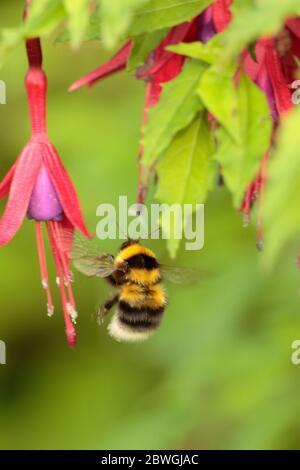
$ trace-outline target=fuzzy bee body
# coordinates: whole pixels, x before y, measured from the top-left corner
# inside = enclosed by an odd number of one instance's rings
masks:
[[[153,251],[145,247],[136,240],[129,240],[122,245],[116,257],[105,253],[99,253],[99,248],[91,243],[77,238],[72,256],[76,268],[85,275],[103,278],[115,288],[116,292],[99,310],[99,319],[101,324],[112,308],[116,305],[116,310],[108,327],[109,334],[118,341],[131,342],[140,342],[146,340],[156,331],[160,324],[167,305],[167,297],[162,282],[162,273],[172,282],[179,284],[190,283],[195,276],[195,270],[161,265]]]
[[[120,289],[117,299],[117,310],[108,328],[110,335],[119,341],[137,342],[145,340],[152,335],[159,326],[167,303],[166,295],[163,287],[161,283],[162,279],[161,273],[158,262],[154,253],[137,242],[128,242],[123,244],[114,262],[115,266],[115,271],[107,280]],[[120,277],[120,272],[123,273]]]

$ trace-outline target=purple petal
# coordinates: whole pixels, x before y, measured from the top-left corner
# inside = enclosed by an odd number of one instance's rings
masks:
[[[216,33],[216,31],[213,19],[212,10],[211,8],[207,8],[198,18],[198,37],[201,42],[205,43],[209,41]]]
[[[41,169],[36,182],[34,188],[32,192],[27,214],[29,218],[39,221],[61,221],[63,218],[63,209],[60,202],[55,189],[48,173],[44,165],[42,165]]]

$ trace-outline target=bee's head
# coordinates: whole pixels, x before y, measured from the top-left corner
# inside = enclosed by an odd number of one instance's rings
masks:
[[[135,245],[140,243],[139,240],[135,240],[129,239],[123,243],[120,247],[120,250],[122,250],[132,245]]]

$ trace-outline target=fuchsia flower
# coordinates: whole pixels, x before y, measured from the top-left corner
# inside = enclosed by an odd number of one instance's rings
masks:
[[[275,37],[267,38],[262,38],[257,41],[255,49],[256,60],[255,61],[247,51],[244,54],[244,68],[249,77],[258,85],[265,94],[268,101],[274,124],[273,139],[275,138],[276,130],[280,120],[291,110],[293,106],[291,96],[291,84],[296,78],[297,66],[296,57],[300,58],[300,18],[292,18],[287,21],[284,30]],[[259,173],[256,178],[249,186],[240,210],[244,213],[245,223],[249,223],[251,209],[255,200],[258,200],[259,206],[258,235],[257,245],[260,249],[263,244],[263,235],[261,215],[262,200],[265,184],[267,180],[267,163],[269,156],[269,152],[267,152],[262,161]],[[270,142],[270,149],[273,143]]]
[[[193,20],[173,27],[166,37],[161,42],[152,54],[148,58],[145,65],[141,67],[137,70],[137,78],[151,82],[153,89],[150,95],[148,105],[153,105],[159,100],[159,96],[161,89],[161,85],[175,78],[180,72],[186,57],[167,51],[165,47],[183,42],[190,42],[198,40],[206,42],[215,34],[224,30],[230,22],[231,18],[230,6],[233,0],[216,0],[214,4],[209,7],[201,14]],[[115,73],[125,69],[132,49],[132,41],[128,40],[124,46],[107,62],[86,75],[70,86],[69,91],[74,91],[83,86],[91,86],[100,80],[105,78]]]
[[[290,85],[296,78],[297,65],[295,57],[300,58],[300,18],[291,18],[286,23],[285,28],[277,37],[260,38],[255,45],[255,58],[254,60],[248,50],[243,51],[241,59],[242,67],[251,80],[257,84],[266,95],[274,123],[273,141],[279,121],[292,107],[291,92]],[[206,43],[216,34],[225,30],[231,22],[232,16],[231,7],[234,0],[216,0],[209,7],[193,20],[174,27],[147,59],[146,63],[136,71],[137,78],[145,80],[146,84],[146,95],[143,121],[145,125],[149,108],[159,101],[162,88],[162,84],[174,79],[180,72],[186,58],[165,50],[168,45],[199,40]],[[70,89],[72,91],[84,85],[90,86],[113,73],[125,69],[131,50],[132,44],[129,40],[122,49],[108,62],[75,83]],[[262,158],[260,169],[256,178],[248,187],[241,209],[244,214],[245,224],[249,222],[251,209],[256,198],[262,207],[262,196],[267,178],[267,164],[270,152],[268,150]],[[146,169],[146,178],[142,163],[143,148],[141,146],[139,154],[139,183],[138,202],[143,202],[153,168]],[[258,247],[262,246],[263,231],[261,219],[258,223]],[[239,63],[234,79],[235,83],[237,83],[241,67]],[[208,115],[211,121],[215,120],[214,116]]]
[[[150,82],[152,86],[152,90],[147,104],[152,105],[158,101],[162,84],[173,79],[180,73],[185,57],[179,55],[165,50],[167,46],[176,44],[180,42],[196,40],[196,26],[194,21],[184,23],[173,28],[149,57],[144,65],[137,70],[136,74],[137,78]],[[125,69],[131,52],[132,44],[130,39],[115,55],[111,60],[86,75],[70,86],[69,91],[74,91],[83,86],[91,86],[100,80],[120,71]]]
[[[275,38],[263,38],[258,41],[255,48],[256,60],[255,62],[248,53],[245,59],[245,70],[251,79],[258,84],[267,97],[274,122],[277,123],[280,115],[288,111],[292,108],[291,93],[289,87],[292,78],[291,75],[286,76],[281,62],[281,58],[278,51],[277,51]]]
[[[136,77],[146,82],[146,92],[143,119],[143,126],[146,122],[149,109],[159,102],[162,89],[162,85],[174,79],[181,71],[185,61],[186,57],[166,50],[166,47],[172,45],[182,42],[190,42],[198,40],[206,42],[215,34],[225,29],[231,18],[230,7],[232,0],[217,0],[214,4],[208,8],[200,15],[192,20],[173,27],[167,35],[153,52],[149,56],[144,65],[138,68],[136,72]],[[132,49],[132,43],[130,39],[115,55],[111,60],[86,75],[77,81],[70,87],[69,91],[73,91],[83,86],[91,86],[100,80],[120,71],[125,69]],[[155,165],[150,168],[143,168],[142,161],[143,149],[141,145],[139,152],[138,202],[143,203],[148,189],[150,177],[154,169]]]
[[[162,85],[174,79],[181,71],[186,58],[185,57],[166,50],[166,47],[172,45],[182,42],[190,42],[196,39],[197,30],[196,29],[196,21],[186,22],[171,29],[167,36],[163,39],[159,45],[148,58],[145,64],[136,71],[137,78],[145,81],[147,86],[145,109],[146,110],[155,105],[159,100],[162,89]]]
[[[70,346],[74,346],[76,342],[76,333],[74,324],[77,316],[76,308],[71,286],[70,257],[74,228],[78,229],[84,236],[91,237],[84,223],[77,194],[69,177],[55,149],[48,138],[46,124],[46,102],[47,80],[42,68],[42,55],[39,39],[31,39],[26,42],[29,64],[29,69],[25,81],[28,99],[31,123],[32,136],[22,151],[16,162],[0,184],[0,198],[8,197],[6,208],[0,220],[0,246],[7,244],[15,235],[21,226],[26,215],[35,221],[38,252],[43,286],[46,292],[48,316],[52,315],[54,309],[49,285],[41,222],[45,222],[57,272],[57,280],[61,294],[67,339]]]

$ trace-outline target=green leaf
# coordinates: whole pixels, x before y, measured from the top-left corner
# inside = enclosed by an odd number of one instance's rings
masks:
[[[283,122],[279,136],[277,149],[271,159],[268,168],[268,180],[264,196],[265,245],[264,260],[265,264],[269,267],[273,265],[285,244],[296,235],[299,235],[300,229],[300,212],[299,208],[300,198],[300,119],[300,110],[298,106]]]
[[[168,204],[176,203],[185,204],[190,204],[203,203],[207,196],[208,191],[212,189],[215,169],[215,164],[212,158],[214,151],[214,147],[211,135],[208,128],[207,117],[205,113],[200,113],[202,114],[185,129],[178,133],[167,150],[158,166],[159,184],[156,195],[157,199]]]
[[[97,11],[91,15],[88,20],[88,23],[81,40],[84,41],[102,40],[102,36],[100,26],[100,19],[99,14]],[[70,32],[67,28],[56,38],[55,42],[59,43],[63,43],[68,42],[71,40],[71,36]]]
[[[164,29],[158,30],[151,33],[147,33],[136,36],[131,39],[133,44],[130,56],[128,61],[127,68],[128,71],[132,71],[134,70],[145,62],[149,55],[159,44],[166,35],[168,30]]]
[[[239,142],[241,137],[240,132],[240,123],[238,113],[238,95],[233,79],[236,67],[234,66],[225,69],[221,72],[217,67],[211,66],[202,75],[198,89],[198,93],[206,107],[225,128],[232,138],[237,142]]]
[[[25,22],[22,22],[17,28],[2,29],[1,33],[0,52],[0,66],[3,65],[8,53],[27,37],[44,36],[51,33],[60,23],[66,16],[66,13],[61,0],[33,0],[29,12],[28,16]]]
[[[122,37],[126,34],[131,22],[134,12],[148,2],[148,0],[101,0],[100,6],[101,18],[101,26],[104,44],[109,48],[114,47]]]
[[[65,18],[66,14],[61,0],[33,0],[26,21],[21,23],[20,27],[5,29],[2,30],[2,40],[1,42],[3,46],[12,47],[16,45],[21,41],[27,37],[42,36],[48,34],[53,31],[64,18]]]
[[[219,129],[218,136],[220,146],[214,158],[220,163],[225,181],[232,194],[235,207],[239,207],[245,192],[247,186],[257,173],[259,166],[262,157],[269,147],[272,129],[272,123],[267,102],[263,92],[244,75],[242,75],[237,89],[237,118],[239,123],[240,133],[239,141],[234,140],[228,132],[223,128]]]
[[[169,253],[170,257],[174,259],[179,249],[181,242],[183,238],[183,229],[184,219],[182,216],[181,211],[179,214],[175,206],[174,207],[174,213],[171,209],[170,218],[161,217],[160,224],[163,236],[162,238],[166,239],[167,248]],[[177,229],[182,227],[182,231]],[[168,207],[172,208],[172,206]]]
[[[146,5],[138,10],[135,14],[135,18],[130,29],[130,35],[137,35],[142,33],[149,32],[178,24],[190,19],[200,14],[213,0],[149,0]]]
[[[145,164],[150,165],[156,160],[169,145],[174,135],[190,123],[198,111],[202,108],[202,104],[196,92],[200,77],[204,70],[204,66],[200,62],[194,61],[188,61],[179,76],[170,82],[164,85],[159,103],[150,110],[147,123],[144,130],[144,140],[143,138],[144,152],[143,159]]]
[[[195,211],[195,205],[203,203],[206,199],[208,192],[212,189],[215,173],[215,164],[212,157],[214,152],[214,147],[211,135],[208,128],[207,115],[203,112],[198,118],[185,129],[177,134],[172,143],[164,155],[158,167],[159,183],[156,198],[162,202],[170,205],[175,204],[192,204]],[[174,257],[181,241],[172,237],[168,244],[170,255]],[[173,222],[174,225],[184,221],[177,220],[175,215]]]
[[[210,41],[205,44],[199,41],[190,43],[181,43],[177,45],[167,47],[167,50],[174,52],[181,55],[187,56],[191,58],[198,59],[206,63],[210,64],[214,64],[219,58],[222,52],[222,39],[224,35],[220,34],[213,37]]]
[[[28,18],[25,24],[24,36],[28,37],[37,36],[43,36],[52,32],[66,16],[66,12],[64,8],[62,0],[33,0],[30,9]]]
[[[82,40],[84,36],[87,27],[89,23],[89,17],[88,0],[64,0],[64,5],[68,15],[68,25],[71,39],[71,43],[74,48],[78,47]]]

